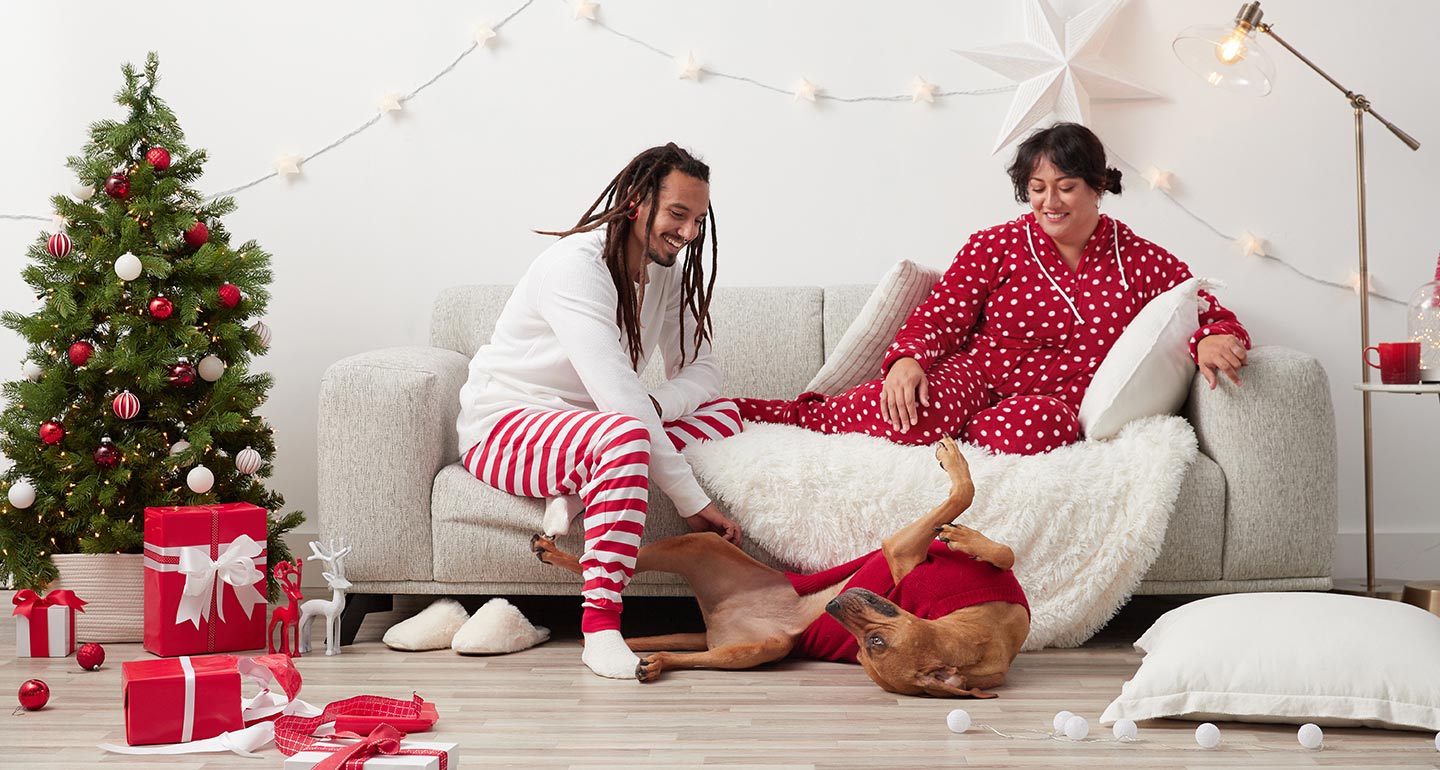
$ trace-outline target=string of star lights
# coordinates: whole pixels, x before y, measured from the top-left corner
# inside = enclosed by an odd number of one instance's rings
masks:
[[[1117,68],[1099,59],[1099,52],[1124,0],[1100,0],[1074,16],[1065,18],[1055,11],[1050,0],[1024,0],[1025,41],[954,52],[1015,81],[1012,85],[949,91],[917,74],[902,93],[843,95],[803,76],[790,87],[707,66],[689,50],[682,56],[616,28],[602,20],[601,4],[590,0],[554,0],[565,7],[572,21],[588,24],[646,50],[669,63],[678,78],[698,83],[713,79],[737,83],[785,97],[795,103],[891,103],[932,104],[939,98],[1015,93],[992,152],[998,152],[1047,117],[1089,124],[1090,99],[1147,99],[1159,96],[1125,77]],[[207,200],[234,195],[276,178],[288,180],[304,174],[306,163],[339,148],[388,116],[395,116],[426,89],[456,70],[460,63],[496,38],[503,27],[536,4],[536,0],[525,0],[492,26],[475,27],[470,44],[442,69],[406,93],[386,92],[378,101],[374,113],[356,127],[316,150],[305,154],[285,153],[275,159],[272,170],[251,180],[207,196]],[[1174,173],[1151,165],[1143,173],[1152,191],[1158,192],[1193,220],[1233,245],[1241,254],[1277,262],[1303,280],[1360,294],[1358,273],[1351,273],[1344,282],[1314,276],[1272,251],[1268,241],[1250,232],[1232,236],[1198,214],[1172,193]],[[67,225],[61,217],[0,212],[0,221],[46,221],[58,232]],[[1375,291],[1373,273],[1368,292],[1381,301],[1404,305],[1403,300]],[[1140,169],[1112,152],[1119,163],[1139,173]]]

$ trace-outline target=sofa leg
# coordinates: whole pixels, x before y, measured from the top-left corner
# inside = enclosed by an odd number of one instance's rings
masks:
[[[341,616],[341,646],[352,644],[367,613],[390,611],[393,607],[393,596],[386,594],[350,594],[345,597],[345,606]]]

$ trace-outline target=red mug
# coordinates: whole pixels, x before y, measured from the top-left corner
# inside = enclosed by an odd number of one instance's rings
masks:
[[[1366,348],[1363,355],[1366,365],[1381,369],[1381,380],[1383,384],[1416,384],[1420,382],[1421,343],[1417,341],[1382,343]],[[1370,359],[1370,351],[1377,351],[1379,358],[1378,364]]]

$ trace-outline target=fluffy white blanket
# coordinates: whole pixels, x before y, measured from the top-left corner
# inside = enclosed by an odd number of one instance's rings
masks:
[[[1198,451],[1192,427],[1180,417],[1166,416],[1134,421],[1108,442],[1087,441],[1034,457],[992,455],[974,446],[961,444],[976,484],[975,502],[960,521],[1013,548],[1017,558],[1015,571],[1032,609],[1032,628],[1025,650],[1080,645],[1103,626],[1129,598],[1157,556],[1187,467]],[[930,447],[903,447],[872,437],[823,435],[788,426],[748,425],[743,433],[728,439],[692,446],[684,452],[700,478],[755,542],[797,571],[816,572],[876,549],[883,538],[935,506],[946,494],[950,484]]]

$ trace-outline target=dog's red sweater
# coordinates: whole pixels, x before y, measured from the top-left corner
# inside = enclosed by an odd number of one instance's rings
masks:
[[[966,554],[954,552],[937,540],[930,545],[928,557],[897,584],[892,581],[888,564],[881,551],[877,550],[850,562],[813,575],[785,573],[797,593],[804,596],[834,585],[852,574],[845,588],[864,588],[888,599],[921,619],[937,619],[961,608],[993,601],[1011,602],[1029,608],[1024,592],[1011,570],[1001,570]],[[857,663],[858,647],[856,638],[828,614],[823,614],[802,633],[790,657]]]

